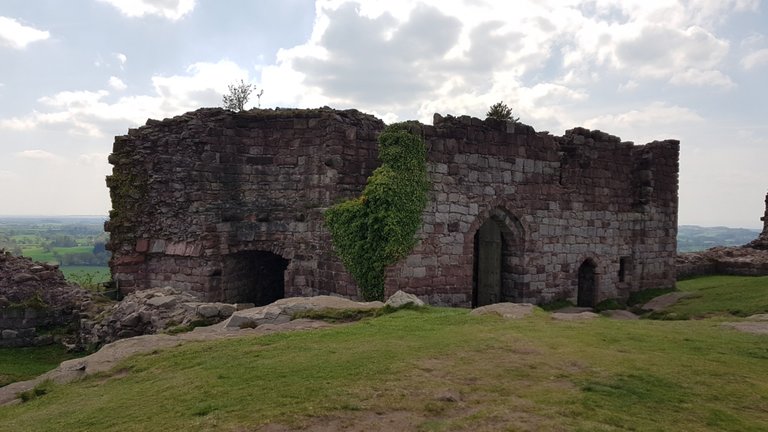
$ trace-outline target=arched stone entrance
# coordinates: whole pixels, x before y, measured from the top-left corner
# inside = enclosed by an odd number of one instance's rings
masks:
[[[263,251],[244,251],[225,256],[220,277],[221,288],[225,302],[253,303],[257,306],[268,304],[285,297],[285,288],[284,273],[290,261],[271,252]]]
[[[473,308],[499,302],[502,296],[502,248],[503,244],[501,231],[495,221],[489,219],[478,229],[475,235],[475,255],[474,272],[475,276],[472,303]]]
[[[577,306],[582,307],[588,307],[592,308],[596,305],[597,291],[597,286],[596,265],[592,260],[588,259],[583,262],[579,268],[578,273]]]
[[[523,232],[522,227],[517,219],[508,215],[503,209],[495,209],[490,211],[482,224],[477,227],[473,237],[473,273],[472,308],[505,301],[518,301],[523,298],[524,284],[518,280],[522,270],[523,246]]]

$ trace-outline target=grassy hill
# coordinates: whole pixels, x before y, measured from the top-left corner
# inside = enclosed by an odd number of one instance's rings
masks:
[[[0,408],[0,431],[50,431],[73,430],[116,431],[176,430],[194,431],[371,430],[444,430],[691,431],[765,431],[768,424],[768,336],[741,333],[721,327],[722,317],[681,321],[599,319],[576,322],[553,321],[549,314],[539,310],[533,317],[516,321],[470,316],[466,309],[428,308],[422,311],[409,310],[328,329],[195,343],[126,360],[111,372],[66,385],[49,384],[38,390],[43,395],[18,406]],[[748,293],[738,310],[768,311],[768,278],[702,278],[681,283],[681,288],[700,294],[684,307],[700,302],[696,316],[729,315],[732,304],[723,309],[712,305],[706,292],[718,289]]]

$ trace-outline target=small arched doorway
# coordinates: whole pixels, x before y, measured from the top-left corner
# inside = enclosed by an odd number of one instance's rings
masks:
[[[264,251],[245,251],[227,255],[224,259],[223,268],[219,277],[224,299],[223,301],[235,303],[252,303],[258,306],[269,304],[285,296],[285,287],[284,276],[289,260],[270,252]]]
[[[579,268],[578,273],[577,306],[593,308],[595,306],[597,293],[596,266],[592,260],[586,259]]]
[[[493,219],[489,219],[475,232],[474,243],[474,271],[472,301],[472,307],[477,307],[495,303],[501,301],[502,291],[503,240],[501,231],[498,225]]]

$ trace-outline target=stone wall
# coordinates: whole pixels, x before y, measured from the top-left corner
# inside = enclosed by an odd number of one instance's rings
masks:
[[[43,335],[39,331],[59,327],[76,327],[79,321],[81,309],[89,304],[91,295],[86,291],[66,282],[63,275],[57,266],[35,262],[28,258],[14,256],[0,248],[0,347],[11,347],[40,345],[54,342],[50,335]]]
[[[578,268],[588,259],[597,266],[598,302],[607,298],[628,296],[629,292],[650,288],[674,286],[675,277],[674,264],[676,246],[678,146],[676,141],[656,142],[639,147],[602,132],[576,128],[559,137],[534,132],[529,126],[461,117],[442,117],[436,114],[432,126],[422,126],[416,131],[424,135],[429,149],[429,171],[432,188],[420,235],[421,241],[411,255],[388,271],[387,295],[399,289],[418,294],[437,304],[466,305],[471,304],[473,285],[474,235],[482,224],[490,220],[501,228],[505,245],[503,252],[502,301],[542,303],[561,298],[575,299]],[[619,277],[622,257],[624,262],[623,275]]]
[[[197,293],[207,300],[237,302],[249,290],[264,290],[257,281],[283,277],[283,296],[330,294],[357,297],[357,287],[334,254],[321,215],[328,206],[359,194],[377,163],[376,138],[384,125],[379,119],[354,111],[324,110],[259,110],[237,113],[216,109],[203,109],[163,121],[149,121],[147,125],[116,138],[112,156],[113,174],[108,179],[114,205],[106,229],[111,232],[112,274],[123,292],[167,285]],[[610,297],[625,297],[634,290],[674,286],[677,215],[678,142],[669,140],[638,146],[602,132],[576,128],[559,137],[535,132],[530,126],[499,121],[435,115],[434,126],[412,124],[413,132],[423,135],[428,149],[429,199],[415,251],[387,271],[386,295],[401,289],[415,293],[433,304],[470,306],[476,298],[475,234],[488,220],[499,228],[501,249],[499,301],[545,302],[561,298],[576,299],[579,268],[586,263],[595,268],[596,302]],[[250,269],[242,267],[242,253],[260,253]],[[283,273],[279,266],[259,266],[259,260],[288,263]]]

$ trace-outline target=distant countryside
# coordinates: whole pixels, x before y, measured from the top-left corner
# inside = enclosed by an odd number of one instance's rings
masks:
[[[56,217],[0,217],[0,247],[10,251],[15,255],[22,255],[42,262],[59,264],[62,271],[69,280],[77,283],[91,285],[109,280],[108,262],[111,254],[104,248],[109,236],[102,229],[107,216],[84,216]],[[736,246],[745,244],[757,237],[760,231],[755,229],[716,227],[703,227],[691,225],[680,225],[678,232],[678,252],[700,251],[717,246]]]
[[[104,248],[109,236],[102,228],[106,217],[100,216],[74,216],[72,217],[0,217],[0,247],[10,251],[15,255],[22,255],[41,262],[58,264],[68,280],[84,285],[89,285],[110,280],[108,263],[111,253]]]

